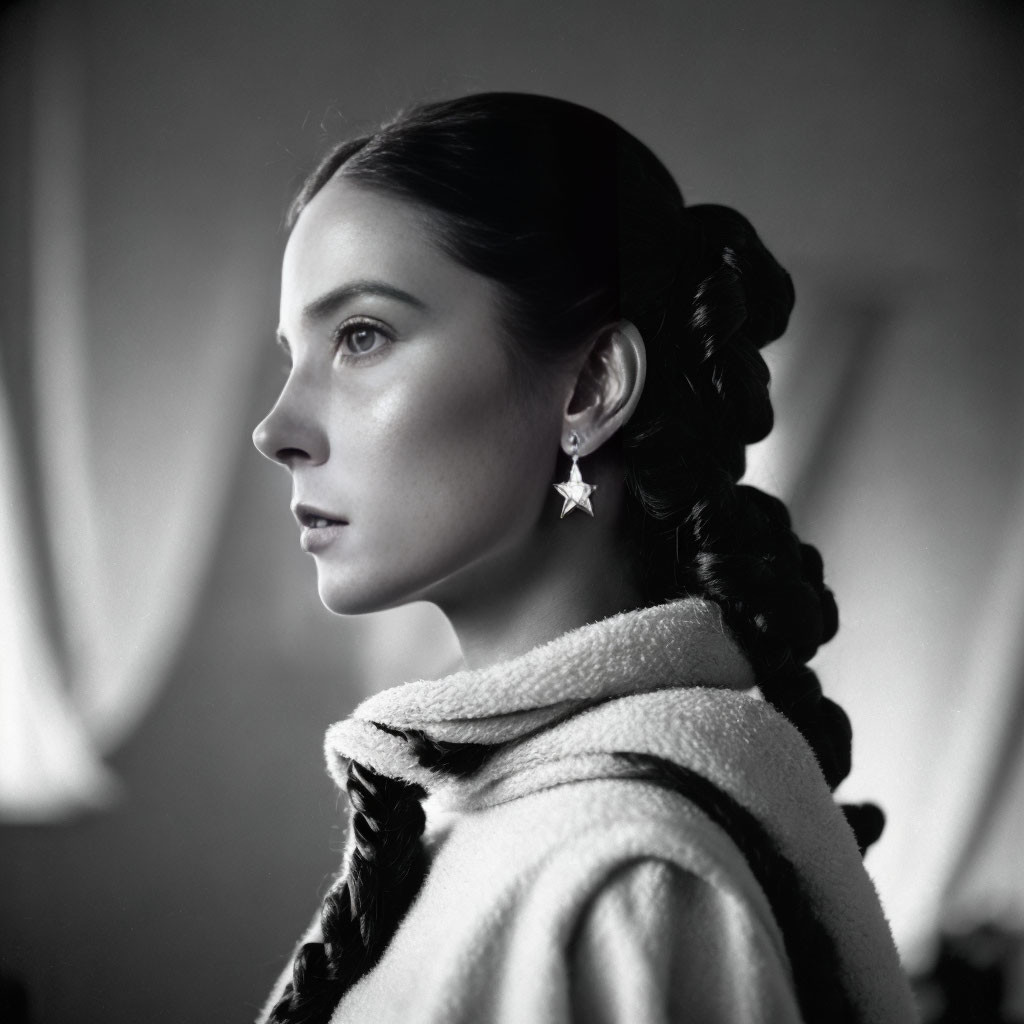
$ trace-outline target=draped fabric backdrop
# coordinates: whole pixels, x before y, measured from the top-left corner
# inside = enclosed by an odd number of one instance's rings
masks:
[[[1024,408],[1021,16],[1014,4],[911,1],[819,6],[810,1],[616,5],[612,3],[387,5],[309,0],[291,6],[191,0],[164,6],[105,0],[51,3],[9,7],[0,41],[0,115],[3,119],[0,446],[0,849],[7,885],[0,887],[0,971],[23,976],[43,1020],[63,1020],[87,993],[111,1020],[190,1018],[199,995],[213,1020],[259,989],[316,902],[315,888],[336,858],[335,796],[321,776],[317,737],[372,689],[450,668],[454,641],[435,611],[421,607],[355,620],[334,620],[317,606],[310,567],[297,550],[284,477],[250,452],[247,435],[280,384],[272,347],[283,214],[290,193],[323,145],[413,100],[495,87],[552,93],[603,109],[649,142],[676,174],[689,200],[729,202],[748,214],[797,281],[798,305],[790,333],[770,349],[778,427],[751,455],[749,479],[789,500],[798,531],[822,549],[843,627],[814,663],[829,693],[846,706],[855,726],[854,771],[840,796],[881,802],[890,824],[868,861],[908,962],[921,962],[941,925],[1001,917],[1024,922],[1024,890],[1016,868],[1024,825],[1024,640]],[[234,935],[231,955],[200,943],[199,933]],[[154,979],[156,958],[179,966]]]
[[[35,817],[41,807],[64,813],[108,799],[114,789],[97,756],[114,748],[130,733],[162,684],[192,612],[222,519],[237,441],[245,432],[246,395],[254,375],[253,340],[261,331],[254,294],[262,272],[238,237],[223,265],[195,264],[186,294],[132,323],[113,302],[114,329],[91,331],[87,297],[92,224],[86,207],[84,73],[78,22],[69,12],[47,7],[38,17],[27,82],[32,110],[28,147],[30,188],[25,233],[29,296],[24,325],[5,324],[5,345],[28,347],[21,355],[32,384],[19,434],[34,441],[34,450],[14,441],[19,432],[5,423],[4,562],[14,568],[4,606],[10,637],[3,666],[4,700],[12,702],[3,724],[5,742],[0,809],[12,817]],[[123,209],[140,243],[117,287],[145,293],[159,287],[162,271],[158,240],[178,232],[173,212],[146,203]],[[28,517],[19,477],[27,469],[36,473],[38,517]],[[54,617],[49,634],[40,620],[40,593],[52,594]],[[51,557],[33,563],[25,554],[41,545]],[[28,381],[11,376],[7,389],[22,389]],[[227,231],[233,231],[237,213],[229,208]],[[18,465],[17,453],[31,454],[27,465]]]

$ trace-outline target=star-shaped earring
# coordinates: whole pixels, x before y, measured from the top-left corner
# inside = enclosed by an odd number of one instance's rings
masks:
[[[590,500],[590,494],[597,489],[597,485],[590,485],[583,481],[578,465],[578,456],[579,438],[574,432],[570,437],[572,463],[568,481],[554,484],[555,489],[563,496],[564,500],[560,518],[564,518],[566,514],[576,508],[580,508],[593,517],[593,511]]]

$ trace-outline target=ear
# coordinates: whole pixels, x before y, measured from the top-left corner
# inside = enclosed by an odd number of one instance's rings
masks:
[[[578,451],[581,456],[590,454],[599,448],[626,423],[634,412],[643,390],[646,372],[646,349],[640,333],[630,321],[622,320],[601,329],[595,336],[574,380],[574,386],[563,417],[563,447],[567,451],[571,448],[570,435],[575,434],[578,439]]]

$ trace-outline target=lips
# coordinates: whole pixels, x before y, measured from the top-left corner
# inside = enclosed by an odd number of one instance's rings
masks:
[[[301,528],[300,537],[300,545],[307,553],[315,553],[328,547],[344,533],[344,529],[348,524],[347,520],[335,516],[329,511],[304,503],[297,503],[292,506],[292,511]]]
[[[312,529],[322,529],[330,527],[347,525],[347,520],[335,516],[329,512],[305,503],[297,503],[292,508],[293,514],[301,527]]]
[[[322,509],[304,502],[296,502],[292,507],[292,512],[302,529],[299,535],[299,543],[303,550],[311,554],[325,549],[340,537],[348,524],[348,520],[340,518],[327,509]]]

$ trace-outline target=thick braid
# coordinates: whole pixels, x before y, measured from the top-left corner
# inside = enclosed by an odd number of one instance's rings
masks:
[[[348,770],[347,789],[352,811],[353,845],[345,877],[325,896],[321,911],[322,943],[306,943],[297,954],[293,967],[293,978],[268,1019],[277,1024],[317,1024],[328,1021],[339,1000],[352,985],[378,961],[422,882],[425,865],[420,839],[426,822],[420,801],[425,794],[421,787],[382,776],[353,761]]]
[[[347,871],[326,896],[321,907],[322,943],[305,943],[294,960],[292,979],[268,1018],[274,1024],[317,1024],[327,1022],[344,993],[379,960],[424,881],[425,861],[420,841],[426,823],[421,802],[426,793],[421,787],[377,774],[354,760],[349,766],[346,786],[352,813],[351,824],[353,843]],[[477,769],[493,748],[482,744],[459,744],[434,741],[421,732],[392,730],[378,723],[379,729],[403,737],[422,765],[442,775],[467,776]]]
[[[721,605],[725,619],[754,661],[762,694],[800,730],[816,754],[829,785],[834,789],[850,771],[851,731],[844,712],[823,696],[816,675],[804,665],[837,630],[838,616],[833,596],[820,580],[820,557],[811,545],[802,544],[790,528],[788,515],[782,502],[752,487],[738,486],[718,499],[733,506],[704,506],[699,516],[692,516],[694,559],[691,574],[698,589]]]
[[[758,349],[784,332],[794,300],[793,283],[738,212],[718,206],[695,206],[679,211],[680,263],[668,316],[657,323],[645,393],[624,438],[632,521],[650,600],[665,600],[683,593],[705,596],[720,604],[725,621],[750,658],[763,696],[795,725],[810,745],[832,789],[849,773],[852,734],[848,718],[838,705],[824,696],[815,673],[805,665],[838,628],[838,611],[831,591],[824,585],[822,561],[817,551],[797,538],[783,502],[739,481],[745,470],[745,446],[765,438],[773,424],[768,369]],[[883,820],[880,811],[870,806],[844,809],[863,850],[879,836]]]

